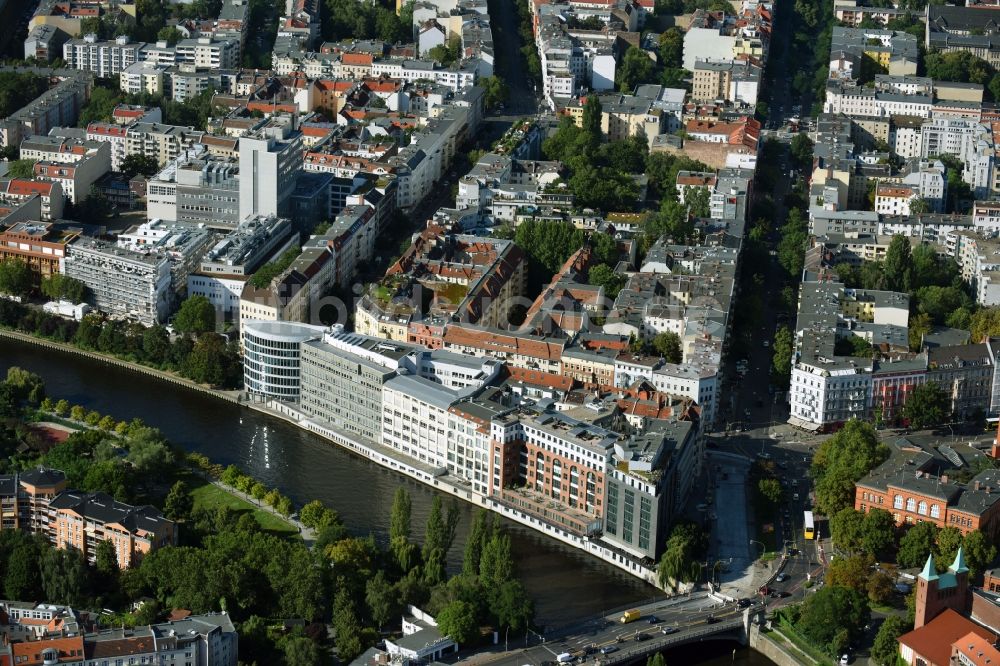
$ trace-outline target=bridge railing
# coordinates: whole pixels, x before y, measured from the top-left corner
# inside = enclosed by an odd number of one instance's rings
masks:
[[[628,610],[637,609],[643,610],[644,617],[655,613],[656,608],[665,607],[701,600],[707,605],[724,605],[720,602],[712,600],[706,590],[693,590],[692,592],[669,597],[653,598],[646,600],[640,600],[630,604],[602,611],[601,615],[561,625],[547,627],[545,633],[546,637],[569,632],[609,617],[615,620],[615,616],[619,616]],[[652,611],[648,612],[644,609],[654,607]],[[642,622],[641,617],[638,622]]]
[[[673,646],[692,642],[705,637],[738,629],[743,630],[743,621],[741,617],[698,628],[694,630],[684,630],[680,633],[656,637],[640,643],[634,643],[627,649],[623,646],[619,651],[608,655],[597,655],[597,662],[602,665],[623,664],[639,659],[655,652],[669,648]]]

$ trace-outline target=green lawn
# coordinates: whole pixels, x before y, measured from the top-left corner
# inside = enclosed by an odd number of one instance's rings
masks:
[[[228,492],[204,480],[197,475],[191,474],[185,480],[191,490],[191,494],[194,504],[194,508],[214,509],[223,506],[227,506],[239,513],[251,511],[262,529],[278,534],[298,536],[298,530],[294,527],[280,518],[251,504]]]

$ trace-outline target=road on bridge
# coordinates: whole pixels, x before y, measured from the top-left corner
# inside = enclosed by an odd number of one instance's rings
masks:
[[[649,651],[658,647],[667,648],[670,643],[681,642],[714,626],[722,630],[732,629],[733,621],[742,618],[744,611],[737,603],[723,603],[702,592],[685,601],[669,600],[637,607],[643,613],[639,619],[626,624],[620,623],[621,611],[591,620],[566,631],[544,636],[531,633],[508,637],[505,650],[505,636],[500,636],[500,651],[489,658],[476,661],[504,666],[541,666],[556,662],[558,655],[568,653],[578,656],[577,662],[596,663],[610,663],[640,646]],[[666,626],[674,630],[669,634],[661,633]],[[602,647],[607,654],[601,654]]]

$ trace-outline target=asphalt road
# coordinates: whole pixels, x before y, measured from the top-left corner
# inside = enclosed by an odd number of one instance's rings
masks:
[[[555,662],[558,655],[566,653],[581,655],[579,660],[599,663],[603,660],[611,660],[637,645],[636,635],[646,635],[642,648],[649,648],[672,641],[684,640],[685,635],[709,628],[707,617],[712,616],[721,622],[741,618],[743,611],[736,603],[722,604],[703,594],[679,605],[662,602],[642,607],[642,618],[623,625],[619,620],[621,613],[611,614],[588,623],[561,636],[545,638],[543,643],[536,635],[528,634],[525,648],[526,636],[520,633],[516,639],[512,636],[506,646],[509,650],[503,652],[489,662],[506,666],[540,665],[546,662]],[[676,630],[668,636],[660,632],[666,625]],[[651,615],[660,621],[653,623],[649,621]],[[504,637],[501,635],[500,648],[504,648]],[[589,647],[590,655],[585,655]]]
[[[538,99],[534,83],[529,77],[524,65],[524,60],[520,52],[521,45],[517,16],[513,3],[518,0],[489,0],[488,7],[497,59],[495,66],[496,73],[505,81],[509,90],[509,96],[504,111],[512,116],[532,115],[538,111]]]

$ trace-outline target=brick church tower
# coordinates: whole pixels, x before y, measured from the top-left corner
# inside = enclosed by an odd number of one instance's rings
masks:
[[[963,614],[967,611],[970,602],[969,587],[969,571],[965,564],[963,551],[960,547],[952,564],[946,572],[939,575],[936,571],[933,555],[929,555],[924,568],[917,578],[915,628],[918,629],[932,620],[939,614],[949,608]]]

